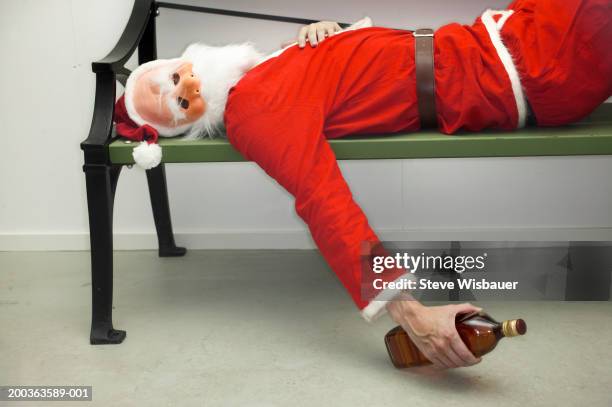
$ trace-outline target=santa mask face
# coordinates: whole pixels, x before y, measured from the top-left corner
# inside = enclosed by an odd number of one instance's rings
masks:
[[[191,139],[222,134],[224,110],[230,88],[239,81],[244,74],[264,58],[251,43],[233,44],[222,46],[211,46],[200,43],[190,44],[179,58],[155,60],[143,64],[134,70],[127,80],[125,90],[125,109],[130,119],[138,126],[150,125],[154,128],[159,136],[168,137],[182,135],[187,139]]]
[[[191,62],[179,59],[170,60],[156,60],[151,67],[136,78],[132,85],[132,108],[143,120],[157,127],[164,128],[177,128],[192,124],[205,114],[206,104],[201,94],[201,80],[193,70],[193,66]]]

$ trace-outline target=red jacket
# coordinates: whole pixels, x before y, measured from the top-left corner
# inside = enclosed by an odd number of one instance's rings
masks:
[[[226,120],[234,114],[233,103],[245,92],[256,112],[263,103],[268,110],[298,104],[316,105],[325,121],[324,133],[329,139],[349,134],[384,133],[403,131],[415,131],[419,129],[414,61],[414,39],[412,32],[379,27],[371,27],[341,33],[327,39],[314,48],[307,45],[304,49],[293,47],[253,68],[230,92],[226,112]],[[477,23],[473,28],[457,25],[445,26],[436,33],[436,100],[441,131],[451,133],[463,128],[467,130],[479,130],[485,127],[515,128],[514,102],[508,78],[493,46],[486,41],[487,35],[484,25]]]

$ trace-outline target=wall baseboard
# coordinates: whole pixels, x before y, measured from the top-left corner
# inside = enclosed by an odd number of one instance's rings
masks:
[[[519,240],[552,241],[581,240],[612,241],[612,227],[596,228],[566,227],[552,228],[467,228],[445,229],[440,228],[414,229],[377,229],[378,236],[382,241],[437,240]],[[314,243],[306,230],[226,230],[207,230],[196,232],[175,233],[175,238],[179,246],[184,246],[192,250],[211,249],[315,249]],[[17,234],[4,233],[0,235],[0,251],[89,251],[89,233],[69,233],[51,234],[21,233]],[[157,244],[155,232],[141,233],[116,232],[114,236],[114,250],[157,250]]]

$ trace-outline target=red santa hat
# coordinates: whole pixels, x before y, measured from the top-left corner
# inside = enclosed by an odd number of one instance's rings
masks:
[[[155,128],[148,124],[139,126],[129,117],[125,103],[125,95],[122,95],[117,101],[115,105],[114,116],[114,120],[116,124],[116,131],[118,135],[133,141],[141,142],[133,150],[132,155],[137,165],[147,170],[157,166],[161,162],[162,156],[162,150],[158,143],[159,133]]]

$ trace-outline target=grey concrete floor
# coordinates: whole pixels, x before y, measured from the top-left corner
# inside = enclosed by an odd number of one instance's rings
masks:
[[[91,346],[88,342],[90,314],[89,252],[0,252],[0,385],[93,385],[93,402],[63,404],[71,406],[309,406],[612,406],[612,303],[511,302],[478,304],[499,319],[523,317],[530,327],[526,337],[506,339],[480,365],[438,373],[429,369],[398,371],[389,363],[382,337],[395,324],[385,317],[371,326],[362,320],[346,293],[315,251],[190,251],[185,258],[158,258],[155,251],[115,252],[115,327],[129,331],[124,343],[117,346]],[[4,405],[43,405],[39,402],[6,403]]]

